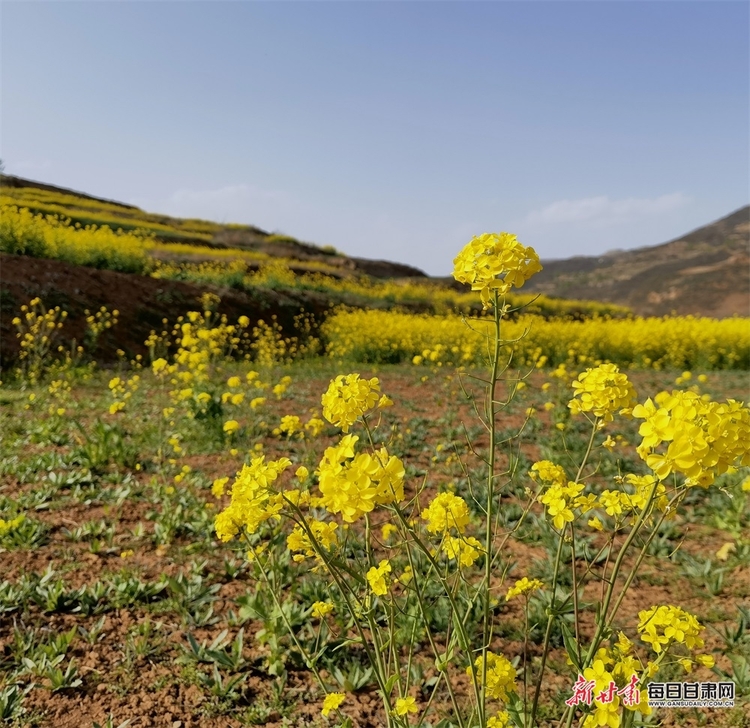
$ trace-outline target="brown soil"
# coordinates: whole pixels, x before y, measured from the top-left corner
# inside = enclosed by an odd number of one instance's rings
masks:
[[[77,660],[83,680],[82,688],[55,693],[38,686],[28,696],[26,706],[44,716],[41,726],[53,728],[89,728],[94,720],[103,724],[111,713],[115,723],[130,719],[130,728],[238,728],[243,724],[232,715],[217,715],[209,710],[207,695],[180,672],[184,669],[178,661],[187,646],[187,630],[172,613],[149,614],[144,608],[133,607],[107,613],[101,639],[93,646],[77,639],[69,654]],[[52,527],[50,543],[31,552],[16,551],[3,554],[4,577],[14,582],[22,573],[41,572],[50,564],[65,571],[64,578],[74,588],[126,567],[143,579],[153,580],[162,574],[174,576],[188,563],[181,542],[167,548],[154,546],[148,538],[151,530],[144,501],[129,500],[122,506],[89,506],[79,503],[34,515]],[[430,374],[421,382],[425,369],[390,368],[384,373],[363,370],[362,376],[379,375],[383,390],[396,402],[383,416],[383,426],[397,425],[397,431],[405,435],[416,420],[425,423],[423,447],[414,446],[405,461],[429,474],[423,501],[451,480],[451,468],[443,461],[435,462],[436,444],[446,442],[446,427],[462,420],[470,424],[476,422],[469,406],[459,396],[458,381]],[[651,562],[622,605],[621,620],[631,625],[639,610],[661,603],[677,604],[700,615],[711,609],[733,613],[737,604],[748,603],[747,573],[734,572],[727,580],[723,595],[707,601],[706,596],[683,582],[673,564]],[[321,696],[309,674],[291,669],[285,695],[295,704],[288,718],[275,710],[258,719],[257,724],[277,728],[331,725],[320,717]],[[276,680],[262,671],[265,650],[253,640],[261,625],[250,621],[245,628],[245,658],[254,664],[247,676],[247,708],[271,697]],[[214,612],[219,621],[209,627],[190,630],[198,642],[211,641],[226,627],[233,639],[238,630],[227,623],[229,609],[236,609],[235,599],[250,589],[247,576],[222,584]],[[112,549],[98,554],[91,554],[86,543],[71,543],[63,531],[100,517],[117,526]],[[364,690],[348,696],[344,711],[358,728],[380,728],[384,725],[380,700],[373,690]],[[300,414],[319,407],[320,395],[329,381],[322,375],[294,383],[294,399],[281,400],[276,414]],[[147,619],[164,622],[160,633],[163,644],[158,654],[127,659],[128,634]],[[241,464],[226,453],[189,457],[184,461],[210,478],[232,473]],[[510,559],[518,564],[513,577],[526,574],[533,563],[547,557],[544,548],[510,541]],[[90,630],[100,617],[34,614],[53,635],[77,625]],[[690,548],[705,555],[713,552],[728,538],[719,531],[692,526]],[[267,436],[262,443],[269,458],[300,455],[310,444]],[[502,606],[504,624],[524,624],[520,599]],[[544,687],[543,701],[571,687],[550,671]],[[523,644],[517,640],[498,638],[492,647],[509,655],[523,655]],[[0,656],[13,637],[13,620],[0,615]],[[228,549],[222,548],[208,555],[207,573],[220,573]],[[11,497],[30,488],[6,478],[0,481],[0,493]],[[676,716],[663,711],[665,725],[696,726],[696,716]],[[502,418],[503,427],[520,427],[524,419],[520,406]],[[315,440],[312,446],[318,453],[337,439],[332,433]],[[129,532],[140,521],[146,526],[146,538],[135,542]],[[523,447],[529,460],[540,457],[537,445],[531,442]],[[550,655],[550,664],[565,665],[565,655],[560,649]],[[708,629],[706,652],[719,647],[718,638]],[[715,680],[711,672],[700,668],[690,679]],[[411,496],[422,483],[422,477],[410,481],[407,490]],[[530,644],[526,659],[540,655],[540,645]],[[469,689],[459,674],[455,686],[460,695]],[[716,711],[700,712],[708,720],[724,720]],[[118,554],[129,547],[136,553],[124,562]],[[549,427],[549,413],[539,410],[538,415]],[[586,592],[586,600],[597,602],[599,594]],[[730,728],[732,722],[702,723]],[[583,622],[582,631],[588,633],[592,625]],[[136,474],[145,485],[146,475]],[[745,717],[750,720],[750,704]]]
[[[268,320],[275,315],[282,328],[290,334],[294,332],[294,317],[304,310],[320,318],[334,302],[317,292],[282,293],[266,289],[259,290],[252,295],[244,292],[143,276],[77,266],[60,261],[0,254],[0,361],[6,363],[14,358],[18,349],[18,341],[12,319],[20,313],[20,306],[39,296],[46,307],[59,306],[68,312],[68,318],[62,331],[61,344],[74,338],[81,343],[85,329],[85,310],[96,311],[102,306],[120,313],[118,325],[102,334],[95,357],[104,361],[115,361],[117,348],[123,350],[127,358],[146,353],[144,342],[152,330],[162,331],[164,318],[172,324],[189,310],[200,310],[199,299],[204,292],[211,291],[221,297],[218,313],[226,314],[233,323],[241,315],[249,316],[252,326],[260,319]]]

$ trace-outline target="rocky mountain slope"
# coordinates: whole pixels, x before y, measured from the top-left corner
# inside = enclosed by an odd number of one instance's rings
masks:
[[[594,300],[623,305],[642,315],[695,314],[719,317],[736,315],[750,316],[750,206],[746,206],[721,219],[664,244],[625,251],[617,251],[597,257],[574,257],[562,260],[543,261],[544,269],[524,286],[524,292],[539,292],[553,297]]]

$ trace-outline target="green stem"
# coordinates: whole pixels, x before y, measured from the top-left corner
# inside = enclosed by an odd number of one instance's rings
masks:
[[[565,528],[560,534],[554,568],[552,588],[552,595],[548,618],[542,650],[542,660],[539,674],[536,681],[530,721],[531,728],[535,725],[535,719],[537,711],[540,694],[541,686],[548,656],[552,626],[555,614],[555,608],[556,592],[564,540]]]
[[[492,569],[493,517],[494,486],[496,450],[495,434],[495,392],[498,375],[501,335],[501,319],[502,313],[500,309],[498,291],[494,289],[493,296],[494,330],[494,349],[491,362],[491,369],[487,395],[486,416],[489,432],[489,451],[486,501],[484,599],[483,620],[481,698],[478,706],[479,720],[481,728],[486,727],[486,696],[487,656],[492,638],[490,586]]]

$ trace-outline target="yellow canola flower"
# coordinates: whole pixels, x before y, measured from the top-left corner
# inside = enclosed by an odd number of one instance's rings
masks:
[[[334,606],[331,602],[319,601],[315,601],[312,606],[312,614],[311,612],[313,618],[322,619],[327,615],[333,611]]]
[[[567,482],[567,476],[563,467],[546,460],[542,460],[533,464],[529,473],[530,477],[535,480],[541,480],[542,483],[562,485]]]
[[[590,412],[605,421],[612,421],[614,413],[618,410],[626,411],[636,403],[636,392],[625,374],[620,372],[617,365],[605,363],[597,367],[588,369],[579,375],[577,380],[572,383],[575,394],[568,406],[573,414],[577,414],[581,412]]]
[[[3,536],[18,528],[25,520],[25,514],[21,514],[10,520],[5,520],[0,517],[0,536]]]
[[[324,717],[328,717],[331,712],[339,708],[345,700],[346,694],[334,692],[326,695],[321,712]]]
[[[509,693],[517,693],[517,688],[515,683],[516,671],[508,658],[488,651],[487,656],[486,681],[485,692],[488,698],[509,701]],[[483,660],[481,656],[476,659],[474,664],[479,681],[481,682],[483,671]],[[466,669],[467,675],[472,676],[471,666]]]
[[[388,593],[388,585],[387,576],[391,571],[391,566],[388,560],[380,560],[378,567],[371,567],[367,572],[366,577],[371,590],[376,596],[382,596]]]
[[[351,435],[345,435],[338,445],[326,449],[317,471],[322,505],[332,514],[341,513],[344,521],[351,523],[374,509],[376,505],[386,505],[403,500],[404,496],[403,482],[405,471],[402,461],[398,458],[390,455],[384,447],[372,454],[364,453],[355,454],[355,447],[358,437]]]
[[[458,560],[460,564],[467,567],[472,565],[483,553],[482,545],[475,537],[458,537],[448,536],[443,540],[442,547],[442,551],[449,559]]]
[[[369,380],[360,379],[359,374],[353,373],[348,375],[339,375],[330,383],[328,388],[321,398],[323,409],[323,416],[332,424],[340,428],[346,433],[355,421],[378,403],[378,396],[380,389],[379,381],[376,377]]]
[[[486,233],[473,238],[460,252],[454,260],[453,276],[457,281],[471,285],[472,291],[479,291],[483,306],[488,309],[490,303],[490,292],[495,289],[502,297],[513,287],[520,287],[533,275],[542,269],[536,251],[531,247],[523,246],[512,233],[502,232],[500,233]]]
[[[664,480],[672,473],[682,473],[687,486],[710,486],[718,475],[725,473],[734,465],[750,465],[750,409],[742,403],[730,399],[723,403],[704,399],[693,391],[663,392],[633,409],[633,416],[644,421],[640,426],[639,433],[643,438],[637,449],[639,455],[653,471],[659,480]]]
[[[325,422],[317,417],[312,417],[304,426],[305,430],[309,433],[311,437],[317,437],[325,428]]]
[[[381,537],[383,541],[387,541],[393,535],[398,534],[398,529],[395,525],[390,523],[387,523],[382,526],[381,533]]]
[[[462,498],[451,493],[446,492],[439,494],[432,500],[427,508],[422,511],[421,518],[427,522],[427,530],[435,534],[444,534],[454,527],[459,533],[463,533],[469,522],[469,513],[467,504]]]
[[[278,428],[280,432],[286,434],[289,438],[295,433],[303,431],[302,424],[299,416],[293,415],[287,415],[282,417]]]
[[[223,427],[223,431],[229,434],[233,434],[239,430],[239,423],[235,420],[229,420],[224,423]]]
[[[556,482],[549,486],[545,492],[539,498],[540,502],[546,505],[547,513],[557,530],[562,530],[566,524],[574,520],[573,508],[577,507],[576,501],[585,486],[581,483],[570,482],[566,485]]]
[[[278,514],[282,504],[277,498],[271,503],[271,486],[278,477],[291,463],[287,458],[266,462],[264,455],[253,459],[249,465],[244,465],[233,484],[231,492],[231,501],[228,507],[215,517],[215,530],[221,541],[229,541],[244,529],[247,534],[255,533],[263,522]]]
[[[510,715],[506,710],[488,718],[487,723],[487,728],[507,728],[510,724]]]
[[[645,318],[635,317],[615,319],[605,316],[576,320],[526,314],[503,322],[504,337],[514,341],[514,361],[535,367],[541,355],[548,356],[547,363],[554,370],[552,377],[569,380],[568,369],[579,368],[584,357],[586,362],[612,362],[621,367],[631,366],[658,370],[679,367],[691,362],[702,361],[712,369],[750,369],[750,320],[746,318],[717,319],[688,317]],[[484,363],[487,336],[491,334],[492,320],[477,319],[469,329],[460,315],[441,315],[411,314],[381,310],[336,311],[322,324],[321,331],[329,357],[364,362],[413,362],[418,365],[441,363],[454,366]]]
[[[510,587],[506,595],[506,602],[513,598],[537,589],[540,589],[544,587],[544,583],[537,579],[529,580],[528,576],[516,581],[513,587]]]
[[[222,497],[224,493],[225,487],[230,478],[224,476],[223,478],[215,479],[212,485],[212,494],[217,498]]]
[[[402,716],[418,712],[419,710],[414,697],[409,696],[404,698],[397,698],[394,708],[395,715]]]
[[[668,648],[672,642],[682,643],[690,650],[703,647],[704,641],[699,635],[704,628],[693,615],[680,608],[669,605],[663,605],[639,612],[639,623],[638,628],[642,641],[650,643],[654,652],[659,653]]]
[[[303,561],[306,557],[318,557],[315,547],[306,530],[301,526],[297,524],[287,538],[287,547],[292,552],[304,552],[293,555],[293,561]],[[312,520],[308,524],[316,543],[329,552],[337,543],[336,532],[338,524],[334,522],[327,523],[322,521]]]
[[[586,717],[583,723],[583,728],[617,728],[621,725],[620,712],[619,714],[620,701],[619,697],[615,696],[611,702],[601,702],[595,699],[593,712]]]

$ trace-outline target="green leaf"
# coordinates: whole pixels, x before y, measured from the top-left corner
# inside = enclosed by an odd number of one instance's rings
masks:
[[[578,651],[578,644],[569,627],[565,621],[561,621],[560,624],[563,636],[564,644],[569,658],[573,664],[576,670],[580,672],[582,666],[579,660]]]

